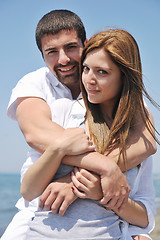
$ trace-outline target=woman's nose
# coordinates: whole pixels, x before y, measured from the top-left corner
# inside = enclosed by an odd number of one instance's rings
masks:
[[[89,84],[93,84],[91,85],[96,84],[96,78],[94,72],[91,70],[90,70],[87,75],[87,83]]]

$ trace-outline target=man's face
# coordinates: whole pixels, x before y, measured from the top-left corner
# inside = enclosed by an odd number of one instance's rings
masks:
[[[80,60],[83,47],[81,40],[79,39],[75,30],[63,30],[58,33],[54,35],[44,35],[41,40],[43,56],[46,64],[50,71],[57,77],[59,81],[66,85],[67,87],[72,88],[74,84],[76,84],[79,80],[79,62]]]

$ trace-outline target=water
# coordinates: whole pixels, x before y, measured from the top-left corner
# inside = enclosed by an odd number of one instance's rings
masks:
[[[20,175],[16,174],[0,174],[0,236],[2,235],[10,221],[11,221],[17,210],[15,207],[16,200],[17,201],[20,197]]]
[[[0,207],[0,238],[3,233],[17,211],[16,207],[15,209],[15,204],[20,197],[20,175],[18,174],[0,174],[0,202],[1,200]],[[155,201],[156,203],[156,207],[160,207],[160,174],[158,175],[154,175],[154,184],[156,193],[156,197]]]

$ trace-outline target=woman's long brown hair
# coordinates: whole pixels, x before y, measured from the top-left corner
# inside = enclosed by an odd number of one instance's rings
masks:
[[[160,107],[148,94],[144,87],[142,76],[142,69],[140,55],[138,46],[135,40],[130,33],[124,30],[120,29],[109,29],[109,30],[101,32],[93,36],[87,43],[83,51],[81,61],[81,76],[83,71],[83,63],[88,53],[96,49],[102,49],[109,54],[112,60],[119,68],[121,72],[121,80],[123,81],[121,93],[119,100],[116,105],[113,114],[113,122],[111,127],[109,128],[106,122],[100,109],[99,104],[93,104],[88,101],[87,94],[83,85],[81,81],[81,89],[87,112],[86,117],[88,122],[90,138],[92,139],[98,151],[103,154],[108,153],[113,149],[118,147],[120,151],[119,152],[119,158],[121,153],[126,164],[126,142],[131,128],[135,123],[135,116],[139,113],[148,130],[155,140],[159,143],[159,140],[154,136],[155,129],[149,118],[146,110],[144,105],[143,96],[144,95],[149,99],[151,103],[158,107]]]

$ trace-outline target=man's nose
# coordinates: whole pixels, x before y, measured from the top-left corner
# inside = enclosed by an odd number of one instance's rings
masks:
[[[58,63],[62,65],[66,65],[70,60],[70,59],[67,55],[65,51],[63,49],[59,51],[59,54]]]

